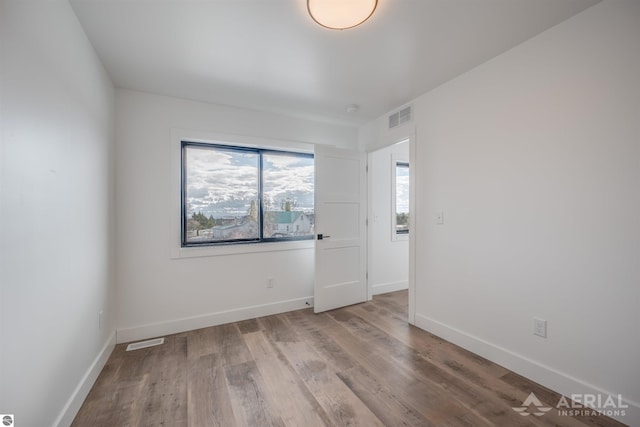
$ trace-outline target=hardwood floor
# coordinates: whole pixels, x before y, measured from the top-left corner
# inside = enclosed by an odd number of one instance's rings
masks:
[[[575,418],[563,416],[554,409],[541,416],[522,416],[511,408],[520,406],[532,391],[547,406],[555,406],[561,396],[508,370],[430,334],[407,324],[407,292],[401,291],[377,296],[370,302],[316,315],[309,309],[192,331],[165,337],[165,345],[127,352],[125,343],[117,346],[76,417],[73,426],[191,426],[195,427],[216,426],[296,426],[510,426],[619,426],[624,424],[602,416]]]

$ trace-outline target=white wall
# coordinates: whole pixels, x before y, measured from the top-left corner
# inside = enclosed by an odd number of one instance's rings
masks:
[[[357,129],[265,113],[117,89],[116,102],[118,225],[117,243],[119,324],[118,342],[128,341],[271,313],[306,307],[305,302],[313,302],[314,254],[312,241],[302,242],[302,248],[287,250],[215,256],[172,258],[180,240],[174,229],[179,218],[179,177],[175,165],[179,158],[179,145],[171,140],[176,128],[205,137],[209,133],[224,133],[268,140],[295,141],[355,148],[357,141]],[[269,290],[266,286],[268,277],[274,278],[274,287]],[[261,248],[269,247],[278,248],[280,244],[259,244]]]
[[[0,264],[0,414],[15,413],[17,426],[69,425],[115,342],[115,288],[113,246],[114,225],[113,202],[113,125],[114,90],[68,3],[64,1],[3,1],[0,5],[1,72],[0,89],[1,129]],[[99,311],[104,311],[102,329],[99,325]]]
[[[393,227],[392,178],[395,174],[394,161],[409,161],[409,142],[405,141],[369,153],[369,247],[368,262],[369,284],[372,295],[404,289],[408,289],[409,259],[409,244],[408,235],[396,235]]]
[[[623,422],[640,426],[640,309],[640,48],[640,3],[635,1],[605,0],[580,14],[415,100],[416,158],[413,165],[416,175],[416,324],[565,394],[601,391],[621,395],[634,406]],[[384,117],[362,128],[359,139],[374,147],[386,140]],[[548,338],[532,336],[533,316],[548,320]],[[436,226],[434,217],[437,210],[444,210],[445,224]]]

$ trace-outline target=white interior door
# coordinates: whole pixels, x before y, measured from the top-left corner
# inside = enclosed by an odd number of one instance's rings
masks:
[[[315,210],[316,218],[316,225],[314,309],[316,313],[362,302],[367,300],[366,255],[366,154],[359,152],[323,146],[316,146],[315,155]]]

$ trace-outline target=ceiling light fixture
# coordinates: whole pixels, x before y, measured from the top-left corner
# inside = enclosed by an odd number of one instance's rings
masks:
[[[331,29],[342,30],[355,27],[366,21],[373,13],[377,6],[378,0],[307,0],[307,9],[312,19],[321,26]]]

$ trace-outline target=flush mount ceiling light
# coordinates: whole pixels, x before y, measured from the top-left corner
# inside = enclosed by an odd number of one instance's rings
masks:
[[[307,5],[308,11],[313,20],[320,25],[327,28],[341,30],[355,27],[366,21],[373,13],[377,6],[378,0],[307,0]]]

